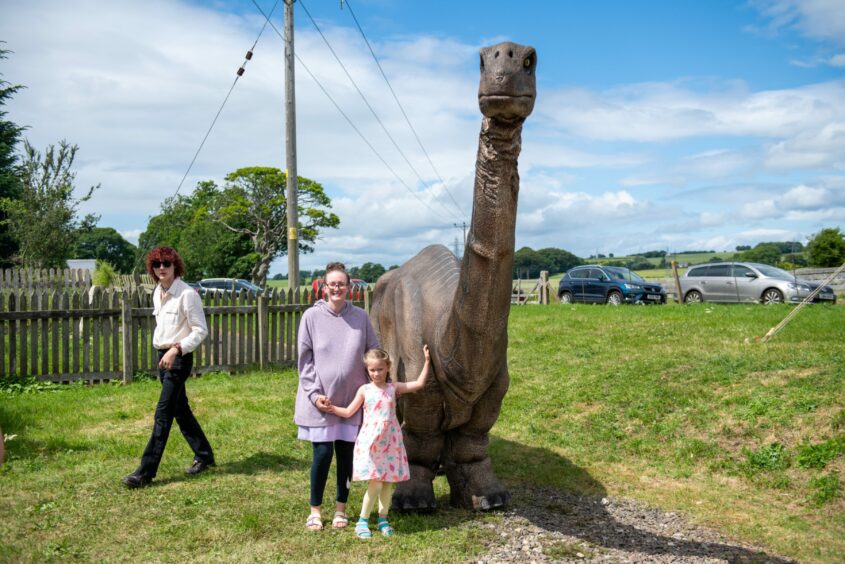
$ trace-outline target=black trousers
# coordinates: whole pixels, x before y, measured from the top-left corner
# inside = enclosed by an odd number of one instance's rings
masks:
[[[142,456],[141,463],[135,474],[155,478],[169,436],[173,421],[175,419],[183,435],[193,451],[195,460],[214,463],[214,453],[200,425],[191,411],[186,393],[185,384],[191,373],[193,362],[193,353],[188,353],[176,357],[170,370],[159,369],[159,378],[162,386],[154,417],[154,424],[151,436]],[[160,362],[166,351],[159,351],[158,358]]]
[[[337,455],[336,479],[337,485],[337,495],[336,500],[341,503],[347,503],[349,492],[349,482],[352,476],[353,464],[354,442],[338,440],[332,442],[312,442],[313,457],[310,475],[311,481],[310,506],[322,506],[323,496],[334,451]]]

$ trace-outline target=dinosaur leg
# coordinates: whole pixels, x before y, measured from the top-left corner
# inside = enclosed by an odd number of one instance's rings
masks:
[[[450,504],[468,509],[487,510],[506,505],[511,495],[494,474],[491,461],[488,454],[489,432],[498,417],[502,400],[507,390],[509,379],[506,366],[474,407],[470,420],[461,426],[447,432],[446,441],[446,472],[450,487]]]
[[[439,465],[444,439],[440,426],[443,419],[442,399],[438,391],[427,385],[425,390],[407,396],[399,401],[404,401],[403,412],[404,416],[403,435],[410,466],[410,480],[398,483],[397,488],[393,496],[392,507],[402,511],[411,511],[426,512],[436,510],[436,501],[433,489],[433,481]]]
[[[404,441],[410,465],[410,480],[398,483],[392,499],[392,507],[402,511],[428,512],[437,508],[433,488],[433,479],[439,466],[444,437],[441,429],[443,422],[443,400],[433,372],[429,377],[426,387],[418,392],[401,396],[398,402],[398,416],[402,425]],[[395,294],[396,303],[403,314],[395,317],[395,349],[396,373],[397,379],[404,382],[416,380],[424,363],[422,347],[424,342],[422,308],[419,298],[419,288],[413,282],[402,284]]]

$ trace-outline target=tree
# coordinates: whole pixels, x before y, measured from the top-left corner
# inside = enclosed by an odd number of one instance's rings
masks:
[[[125,240],[113,227],[87,227],[79,228],[79,230],[73,258],[88,259],[97,259],[105,261],[114,267],[119,273],[131,273],[135,264],[137,253],[137,247]]]
[[[287,174],[275,167],[248,167],[239,169],[226,176],[227,183],[218,207],[214,213],[214,218],[232,232],[248,236],[252,242],[255,259],[251,273],[253,284],[264,285],[270,264],[274,259],[287,253],[288,228],[286,211],[287,203],[285,192]],[[313,245],[322,229],[337,227],[340,221],[336,215],[327,211],[332,203],[319,183],[303,177],[297,177],[298,190],[297,199],[299,223],[298,230],[298,248],[301,253],[313,252]]]
[[[809,262],[812,266],[823,267],[837,267],[845,263],[845,238],[839,228],[824,228],[810,239],[807,245],[807,253],[809,258]]]
[[[759,243],[752,249],[740,253],[736,258],[742,261],[757,262],[772,265],[776,265],[780,262],[781,250],[778,245],[771,243]]]
[[[20,181],[16,173],[17,156],[16,147],[20,140],[21,134],[24,129],[5,119],[6,113],[2,108],[8,100],[23,87],[19,85],[13,85],[0,78],[0,201],[7,200],[18,200],[21,195]],[[0,207],[0,268],[8,268],[12,266],[19,247],[16,239],[11,233],[5,208]],[[6,59],[8,51],[0,48],[0,59]]]
[[[49,145],[43,156],[25,140],[24,146],[25,154],[19,169],[21,184],[21,195],[20,199],[4,198],[1,206],[7,214],[7,221],[19,244],[18,261],[25,266],[37,268],[61,268],[66,266],[66,260],[70,258],[76,241],[78,223],[77,212],[79,204],[88,200],[100,185],[91,187],[83,197],[77,199],[73,197],[75,173],[71,170],[78,147],[63,140],[57,146]]]
[[[357,277],[374,284],[380,276],[384,274],[386,270],[382,265],[378,263],[367,262],[357,269]]]
[[[255,260],[250,239],[246,236],[232,232],[215,221],[211,211],[219,206],[223,193],[214,181],[200,181],[191,195],[180,195],[166,199],[161,207],[161,213],[151,218],[146,229],[139,238],[139,260],[135,267],[143,271],[143,258],[149,250],[157,246],[169,246],[178,250],[186,265],[186,279],[198,279],[210,277],[248,278]]]

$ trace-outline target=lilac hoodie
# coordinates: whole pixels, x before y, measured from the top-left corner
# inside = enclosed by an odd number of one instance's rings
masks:
[[[352,401],[358,389],[368,381],[362,358],[364,353],[371,348],[379,347],[379,341],[365,311],[347,302],[341,314],[335,314],[326,301],[321,299],[305,312],[301,319],[298,336],[298,358],[299,384],[296,397],[294,421],[299,426],[320,427],[343,423],[361,425],[361,410],[348,420],[322,412],[314,405],[319,395],[327,395],[335,406],[345,407]]]

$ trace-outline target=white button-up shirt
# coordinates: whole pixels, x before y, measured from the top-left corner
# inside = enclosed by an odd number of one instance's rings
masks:
[[[196,349],[208,334],[208,330],[200,298],[197,292],[180,279],[176,278],[167,291],[163,291],[160,284],[155,287],[153,299],[153,313],[156,318],[156,326],[153,338],[153,345],[157,350],[179,343],[183,353],[189,353]]]

